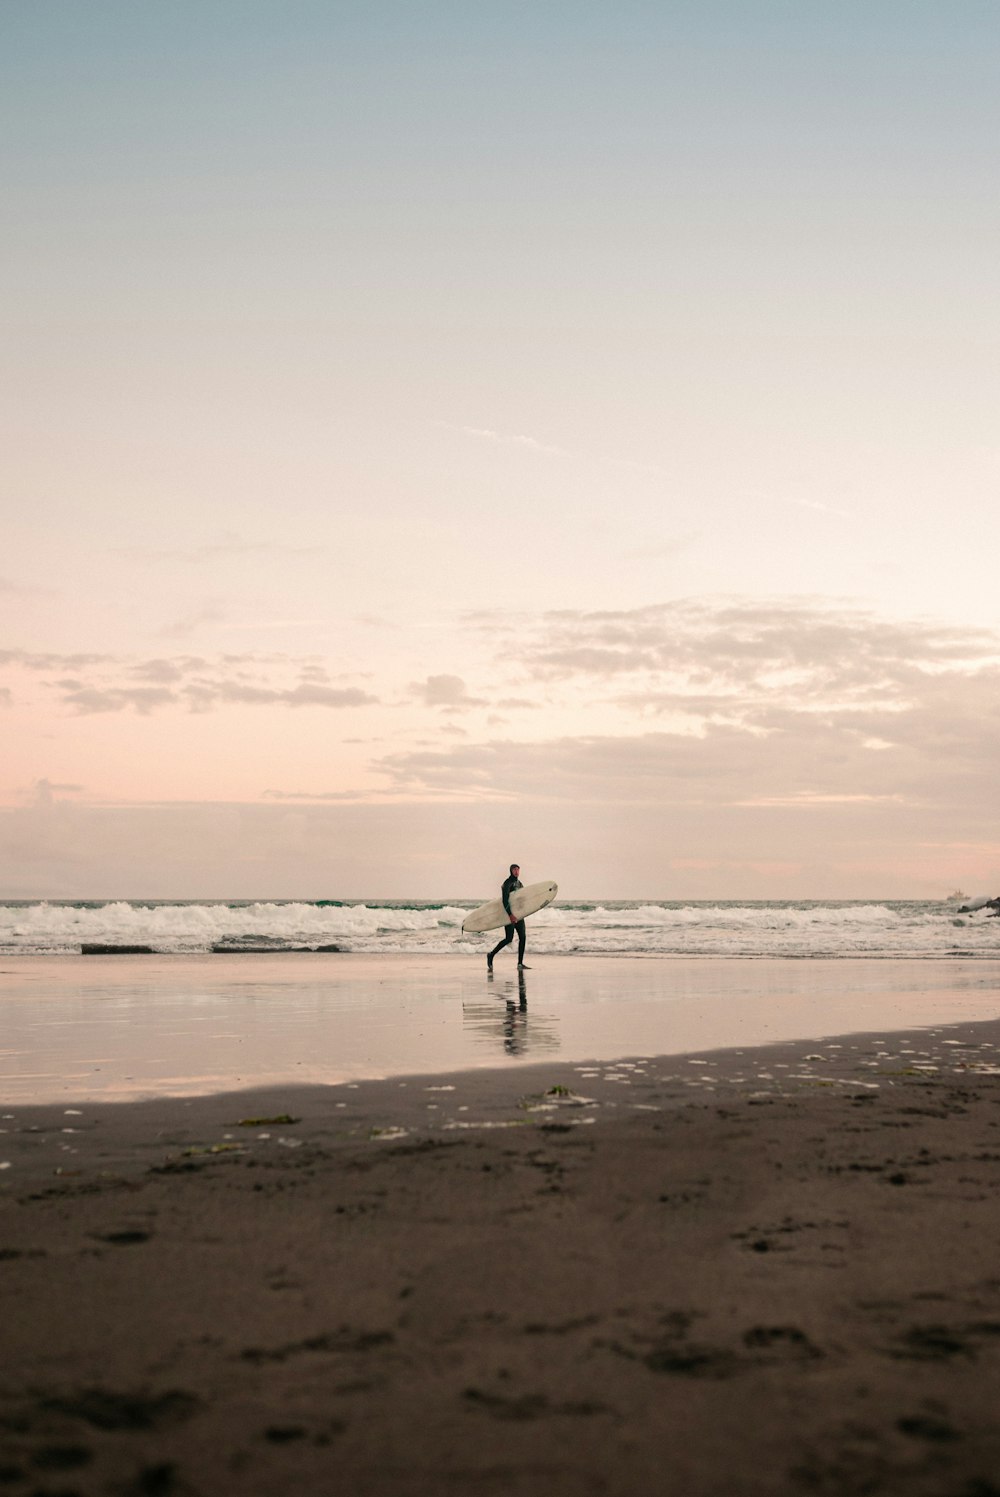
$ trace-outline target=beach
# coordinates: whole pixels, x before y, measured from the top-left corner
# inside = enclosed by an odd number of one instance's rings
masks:
[[[0,1146],[0,1289],[4,1330],[0,1472],[12,1493],[286,1493],[292,1489],[380,1494],[458,1492],[919,1493],[982,1497],[996,1490],[995,1380],[999,1354],[1000,1022],[979,1018],[673,1054],[525,1061],[305,1086],[295,1082],[127,1102],[98,1097],[5,1105]]]
[[[0,1497],[1000,1497],[1000,628],[996,317],[1000,3],[354,3],[350,0],[9,0],[0,9],[6,207],[0,679]]]
[[[510,957],[499,956],[491,979],[482,956],[286,952],[260,955],[185,954],[104,957],[0,955],[0,1099],[18,1103],[87,1098],[127,1101],[160,1094],[197,1096],[283,1084],[326,1084],[416,1074],[687,1053],[764,1045],[781,1040],[996,1018],[1000,963],[994,958],[887,959],[657,958],[642,954],[531,956],[530,970],[518,973]]]

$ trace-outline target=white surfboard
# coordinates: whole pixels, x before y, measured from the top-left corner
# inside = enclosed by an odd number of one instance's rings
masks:
[[[516,920],[525,918],[550,904],[558,893],[558,885],[550,880],[527,885],[514,893],[510,900],[511,912]],[[500,898],[495,898],[469,913],[463,923],[462,929],[464,933],[485,932],[505,926],[510,921]]]
[[[984,907],[991,902],[991,896],[987,895],[980,895],[966,901],[958,907],[958,913],[970,913],[978,910]]]

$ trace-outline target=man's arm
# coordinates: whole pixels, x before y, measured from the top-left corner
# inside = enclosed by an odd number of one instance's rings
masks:
[[[501,893],[501,897],[504,909],[508,916],[510,923],[516,923],[510,907],[510,897],[518,882],[512,876],[503,882]]]

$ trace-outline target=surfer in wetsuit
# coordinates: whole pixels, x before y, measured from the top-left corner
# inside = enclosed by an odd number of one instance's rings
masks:
[[[511,864],[509,871],[509,876],[503,883],[501,889],[501,901],[510,921],[505,927],[504,937],[487,956],[488,971],[492,972],[494,958],[502,948],[512,943],[515,931],[518,936],[518,969],[523,970],[525,966],[524,960],[526,936],[525,920],[515,920],[510,907],[511,894],[523,887],[519,878],[520,867],[516,864]]]

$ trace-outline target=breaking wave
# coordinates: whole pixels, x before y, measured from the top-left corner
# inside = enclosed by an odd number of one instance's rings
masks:
[[[981,915],[958,917],[954,905],[931,902],[566,902],[542,910],[529,920],[529,945],[538,953],[626,954],[656,956],[753,957],[1000,957],[1000,921]],[[223,946],[236,950],[252,946],[275,950],[333,945],[356,952],[448,954],[480,952],[487,944],[485,936],[463,937],[461,923],[476,901],[441,903],[392,901],[122,902],[9,902],[0,904],[0,953],[78,953],[83,944],[142,945],[164,953],[199,953]]]

